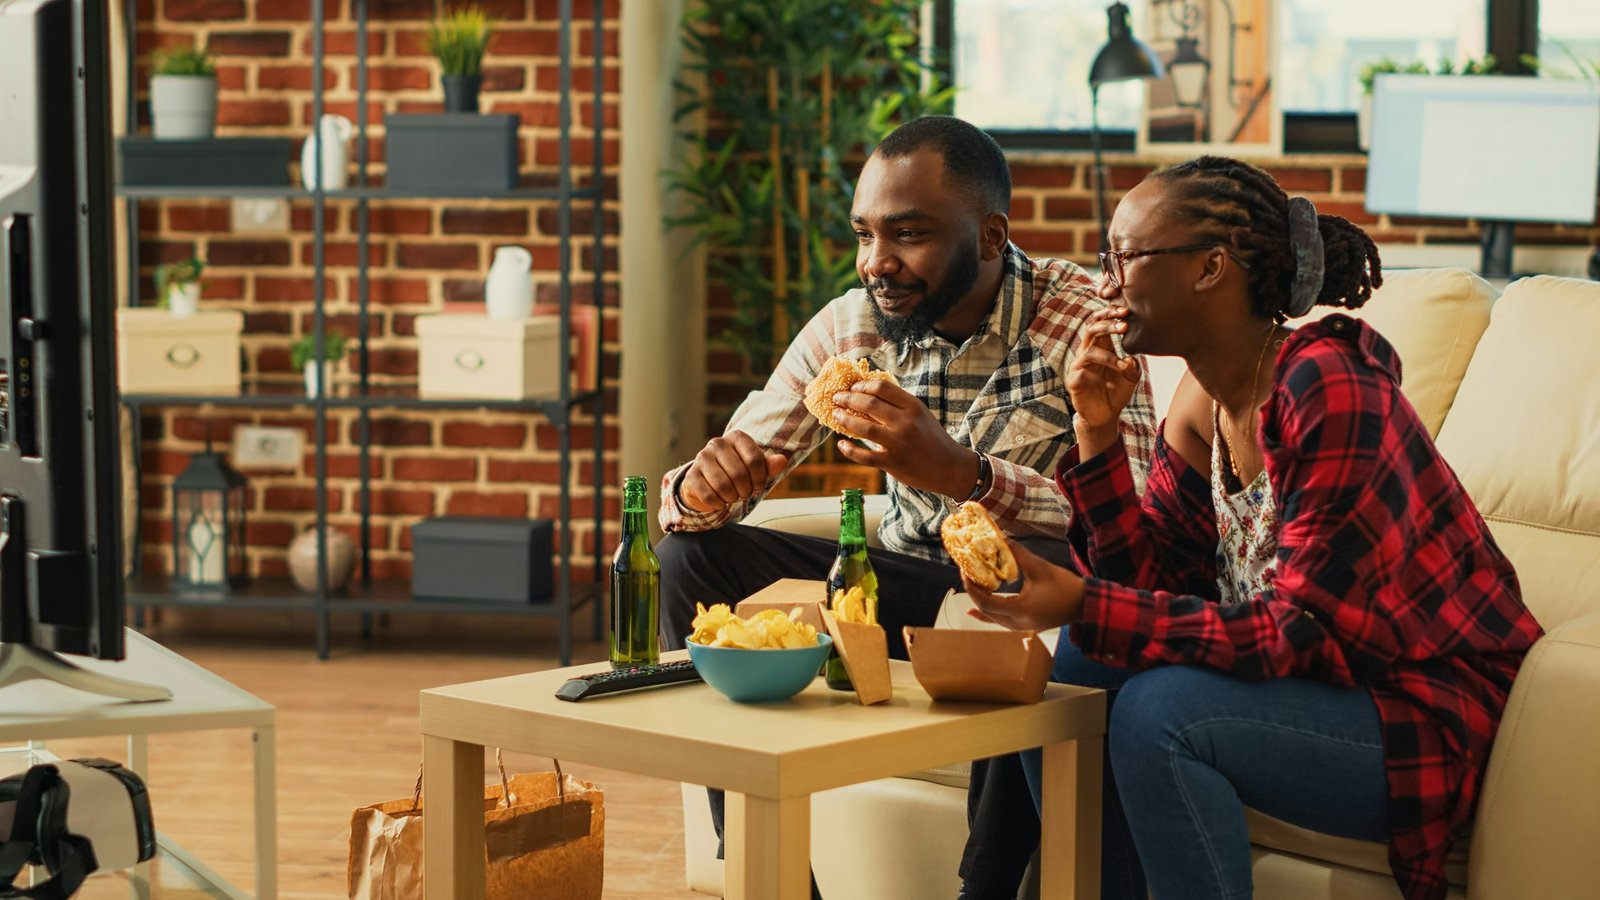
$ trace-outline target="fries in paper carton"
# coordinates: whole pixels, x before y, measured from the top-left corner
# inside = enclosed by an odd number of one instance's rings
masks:
[[[859,701],[863,705],[872,705],[889,700],[893,694],[888,662],[886,633],[880,625],[839,621],[832,611],[819,604],[819,612],[849,675]]]
[[[989,631],[907,626],[904,630],[905,641],[916,679],[932,698],[938,700],[1019,703],[1033,703],[1041,700],[1053,663],[1053,655],[1034,631]]]

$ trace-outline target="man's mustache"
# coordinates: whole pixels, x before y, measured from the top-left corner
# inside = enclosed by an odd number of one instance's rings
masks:
[[[912,292],[925,291],[927,287],[926,281],[916,280],[902,284],[895,283],[885,279],[879,279],[869,283],[861,282],[860,286],[870,295],[875,295],[887,292]]]

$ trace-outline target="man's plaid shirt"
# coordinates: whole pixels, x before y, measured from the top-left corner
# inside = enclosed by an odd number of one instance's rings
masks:
[[[1013,245],[1007,245],[1004,276],[992,313],[960,347],[932,333],[901,346],[877,333],[870,298],[860,288],[834,300],[807,324],[763,389],[752,393],[733,415],[726,430],[747,432],[761,446],[789,455],[791,468],[832,433],[807,412],[802,401],[807,385],[830,357],[867,358],[878,368],[893,374],[905,390],[922,400],[954,440],[989,456],[993,475],[990,489],[979,499],[1003,529],[1013,534],[1065,537],[1072,511],[1048,475],[1075,441],[1064,378],[1087,316],[1107,304],[1096,295],[1094,281],[1080,267],[1066,260],[1031,260]],[[890,507],[878,530],[884,548],[948,564],[938,531],[948,507],[944,496],[908,487],[889,478]],[[677,486],[688,464],[664,475],[659,520],[665,532],[710,530],[744,517],[785,471],[749,500],[719,513],[700,514],[677,503]],[[1137,481],[1142,485],[1156,437],[1151,396],[1146,382],[1125,410],[1121,424]]]
[[[1274,389],[1260,416],[1266,464],[1279,515],[1275,571],[1269,588],[1247,601],[1226,607],[1215,602],[1216,521],[1209,482],[1162,442],[1141,505],[1117,446],[1077,466],[1071,456],[1058,476],[1065,494],[1079,502],[1088,551],[1082,623],[1072,626],[1071,636],[1093,660],[1140,669],[1167,664],[1203,664],[1249,680],[1297,676],[1369,690],[1380,715],[1389,792],[1389,863],[1408,900],[1439,900],[1448,892],[1443,862],[1451,845],[1468,833],[1500,717],[1525,652],[1542,632],[1522,602],[1516,574],[1472,502],[1399,389],[1400,363],[1394,348],[1370,327],[1340,315],[1302,327],[1284,343],[1275,367]]]

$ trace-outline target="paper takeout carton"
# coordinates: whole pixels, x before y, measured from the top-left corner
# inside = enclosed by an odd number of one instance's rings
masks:
[[[1021,632],[946,629],[907,626],[904,630],[906,644],[916,679],[932,698],[937,700],[1033,703],[1041,700],[1053,663],[1052,653],[1034,632]]]
[[[799,621],[809,624],[820,631],[827,630],[819,612],[819,604],[826,596],[826,581],[786,578],[775,582],[738,603],[734,611],[739,616],[746,619],[766,609],[777,609],[787,614],[794,608],[800,609]]]
[[[886,634],[883,628],[876,624],[864,624],[838,621],[832,612],[819,604],[819,612],[842,660],[861,705],[872,705],[889,700],[893,694],[888,662]]]

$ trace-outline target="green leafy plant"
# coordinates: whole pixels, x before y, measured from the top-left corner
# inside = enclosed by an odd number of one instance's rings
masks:
[[[291,369],[302,370],[307,363],[315,360],[315,342],[313,334],[304,334],[290,345],[290,357]],[[324,332],[324,357],[327,362],[336,363],[342,359],[347,349],[348,340],[340,330],[332,329]]]
[[[426,43],[429,52],[439,60],[443,76],[480,76],[486,47],[493,31],[493,19],[476,3],[452,9],[444,18],[431,23],[426,34]]]
[[[686,150],[665,174],[668,191],[680,205],[666,223],[692,232],[692,246],[706,246],[709,287],[730,296],[734,313],[718,340],[745,356],[752,373],[766,374],[792,338],[817,310],[855,284],[855,239],[848,217],[856,169],[869,150],[901,121],[949,109],[953,93],[938,66],[921,57],[917,19],[922,0],[702,0],[686,12],[681,29],[685,75],[676,82],[678,105],[674,115]]]
[[[168,305],[168,298],[172,288],[184,286],[198,282],[205,268],[205,262],[197,257],[158,265],[154,274],[158,306],[165,309]]]
[[[1537,75],[1561,79],[1581,78],[1587,81],[1600,80],[1600,59],[1587,59],[1578,55],[1572,48],[1562,41],[1542,37],[1542,42],[1549,42],[1562,52],[1568,62],[1575,66],[1575,71],[1564,67],[1547,65],[1545,60],[1531,54],[1524,54],[1519,57],[1519,62],[1529,71]]]
[[[154,71],[155,75],[194,76],[215,76],[215,67],[214,60],[208,52],[198,47],[187,46],[173,48],[159,53]]]
[[[1449,59],[1443,59],[1434,70],[1420,60],[1402,63],[1391,57],[1386,56],[1364,65],[1357,76],[1365,94],[1372,94],[1374,79],[1381,74],[1483,75],[1494,74],[1497,60],[1491,53],[1479,59],[1468,59],[1462,62],[1458,69],[1456,63]]]

